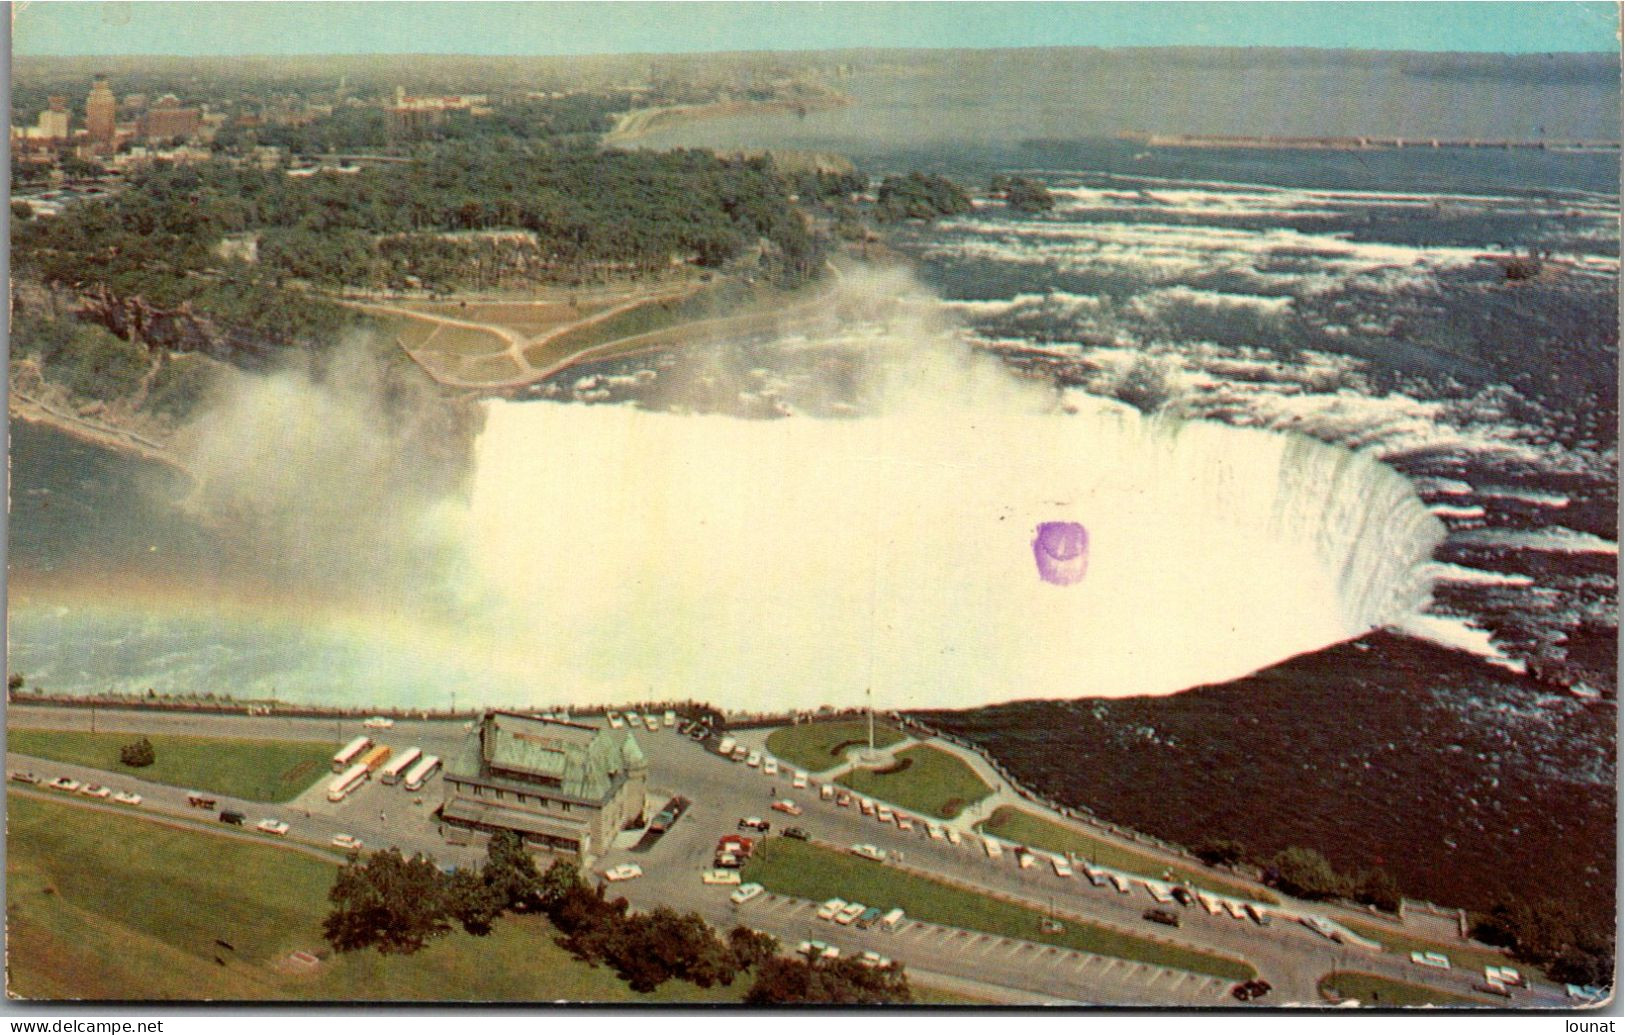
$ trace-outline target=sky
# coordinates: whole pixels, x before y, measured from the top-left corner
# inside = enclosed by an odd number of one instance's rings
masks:
[[[1171,3],[881,2],[662,3],[302,2],[34,2],[13,4],[13,50],[18,55],[262,55],[412,53],[491,55],[545,55],[835,49],[853,47],[962,48],[1049,46],[1264,46],[1513,53],[1618,50],[1619,7],[1610,2]]]

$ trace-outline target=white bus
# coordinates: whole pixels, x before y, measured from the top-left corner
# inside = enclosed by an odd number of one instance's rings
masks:
[[[358,762],[350,767],[342,774],[330,783],[326,796],[330,802],[340,802],[370,778],[370,768],[364,763]]]
[[[419,748],[413,747],[393,757],[381,772],[381,781],[387,785],[393,785],[400,782],[403,774],[423,755]]]
[[[332,771],[336,773],[344,772],[348,768],[372,745],[371,739],[365,736],[358,736],[332,757]]]
[[[432,778],[441,766],[441,759],[437,756],[430,755],[424,757],[409,771],[405,775],[405,789],[414,792],[421,789],[428,780]]]

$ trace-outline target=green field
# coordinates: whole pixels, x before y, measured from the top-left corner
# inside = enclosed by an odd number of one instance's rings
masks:
[[[543,917],[503,917],[485,939],[454,931],[413,956],[382,956],[370,951],[339,955],[308,971],[285,962],[292,950],[326,951],[319,931],[335,867],[290,851],[219,836],[164,827],[138,819],[8,793],[7,891],[9,993],[24,998],[286,1000],[454,1000],[467,1001],[738,1002],[750,980],[743,974],[731,987],[703,990],[675,980],[646,995],[634,993],[609,970],[576,961],[553,943],[556,931]]]
[[[969,766],[952,753],[925,744],[899,751],[894,757],[896,764],[907,766],[896,771],[856,769],[839,776],[837,782],[855,791],[918,813],[945,819],[956,817],[968,806],[990,795],[993,791]]]
[[[1454,942],[1427,940],[1347,917],[1341,914],[1332,918],[1359,935],[1381,943],[1387,950],[1409,956],[1412,951],[1431,951],[1444,953],[1456,966],[1480,969],[1486,965],[1493,966],[1511,965],[1510,957],[1493,949]]]
[[[264,802],[287,802],[329,773],[329,763],[336,746],[310,741],[217,739],[164,735],[149,735],[157,760],[150,766],[136,770],[119,762],[119,749],[140,736],[132,733],[21,729],[13,727],[7,730],[7,750],[111,771],[145,780]]]
[[[1074,852],[1080,857],[1107,868],[1162,879],[1166,871],[1171,870],[1175,879],[1185,881],[1193,886],[1221,894],[1274,903],[1279,899],[1264,888],[1223,878],[1200,869],[1167,862],[1162,859],[1051,821],[1014,807],[1002,806],[978,828],[1006,840],[1055,853]]]
[[[829,770],[843,761],[846,747],[868,744],[869,724],[864,719],[809,723],[777,729],[770,734],[766,742],[767,750],[779,759],[801,769],[814,773]],[[882,748],[903,741],[903,734],[892,726],[877,721],[874,728],[876,746]]]
[[[901,907],[911,918],[971,930],[1234,979],[1251,978],[1256,972],[1244,962],[1195,949],[1154,941],[1073,920],[1065,921],[1065,929],[1056,935],[1039,930],[1044,913],[821,846],[774,836],[766,853],[760,853],[746,864],[744,879],[761,883],[775,893],[815,900],[839,897],[885,908]]]
[[[1486,1000],[1476,999],[1449,992],[1360,972],[1339,971],[1323,976],[1317,985],[1323,998],[1335,1001],[1330,993],[1335,990],[1337,999],[1353,999],[1368,1007],[1467,1006],[1488,1007],[1496,1004]]]

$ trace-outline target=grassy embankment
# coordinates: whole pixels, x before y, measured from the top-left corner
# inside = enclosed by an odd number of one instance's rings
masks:
[[[859,720],[825,721],[780,728],[772,732],[766,742],[767,750],[779,759],[801,769],[816,773],[829,770],[844,760],[847,749],[868,743],[869,729],[867,721]],[[877,722],[875,726],[875,744],[882,749],[904,740],[904,735],[893,726]]]
[[[1071,852],[1107,868],[1162,879],[1166,871],[1172,871],[1174,879],[1215,893],[1258,901],[1279,902],[1278,898],[1261,887],[1219,877],[1199,869],[1168,862],[1162,859],[1051,821],[1014,807],[1002,806],[978,828],[1001,838],[1042,850],[1058,853]]]
[[[896,771],[859,769],[850,771],[838,778],[837,782],[855,791],[915,812],[944,819],[956,818],[966,807],[990,795],[993,791],[971,768],[953,754],[927,745],[918,745],[899,752],[894,756]]]
[[[1332,919],[1360,935],[1380,943],[1389,951],[1406,955],[1414,951],[1431,951],[1444,953],[1455,966],[1479,969],[1485,966],[1511,965],[1510,957],[1492,948],[1468,945],[1456,942],[1423,939],[1339,914]]]
[[[1363,1006],[1378,1007],[1465,1006],[1488,1007],[1497,1005],[1487,1000],[1476,999],[1449,992],[1360,972],[1336,971],[1321,978],[1318,984],[1320,995],[1330,1001],[1349,999],[1358,1000]]]
[[[287,802],[329,773],[329,763],[334,747],[320,742],[199,738],[167,735],[148,735],[155,752],[155,764],[139,769],[124,765],[119,759],[120,748],[139,739],[139,734],[124,732],[97,732],[8,728],[7,750],[68,763],[98,768],[144,780],[264,802]]]
[[[488,937],[477,938],[456,930],[412,956],[381,956],[371,951],[336,956],[309,970],[286,962],[291,951],[322,951],[321,924],[335,868],[297,853],[12,794],[8,796],[7,889],[9,992],[22,998],[313,1000],[388,1000],[672,1002],[739,1001],[750,982],[744,974],[729,988],[704,989],[674,981],[647,995],[634,993],[610,971],[578,962],[552,942],[557,932],[543,917],[503,917]]]
[[[368,951],[325,959],[312,970],[286,961],[292,951],[322,952],[321,923],[335,867],[294,852],[8,794],[7,913],[10,925],[8,991],[21,998],[542,1002],[689,1003],[740,1001],[752,980],[745,972],[730,987],[705,990],[673,980],[651,994],[635,994],[608,969],[578,962],[553,942],[558,931],[542,916],[504,916],[484,939],[454,931],[413,956],[384,956]],[[915,1002],[929,1004],[976,1004],[975,998],[915,985]]]
[[[693,340],[710,335],[770,330],[802,310],[810,310],[826,295],[827,287],[819,281],[788,290],[761,283],[750,285],[729,279],[703,288],[684,298],[653,300],[548,337],[525,348],[524,357],[535,368],[543,370],[589,352],[598,360],[685,340]]]
[[[815,900],[840,897],[886,908],[901,907],[913,919],[1104,955],[1234,979],[1254,977],[1255,969],[1242,961],[1199,950],[1140,937],[1069,919],[1060,933],[1046,933],[1039,928],[1045,913],[816,845],[775,836],[768,851],[748,861],[743,878],[760,883],[775,893]]]

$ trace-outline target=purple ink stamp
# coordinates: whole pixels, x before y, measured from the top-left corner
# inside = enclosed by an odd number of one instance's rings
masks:
[[[1045,522],[1038,525],[1032,546],[1040,577],[1051,584],[1070,585],[1081,581],[1087,571],[1089,537],[1085,528],[1077,522],[1064,521],[1060,522]]]

